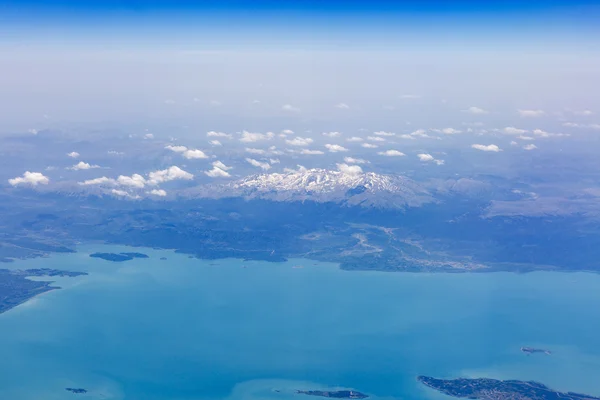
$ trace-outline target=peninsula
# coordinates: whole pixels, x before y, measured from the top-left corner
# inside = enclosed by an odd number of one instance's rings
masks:
[[[470,379],[466,378],[450,379],[438,379],[426,376],[420,376],[416,379],[425,385],[447,395],[459,398],[477,399],[486,400],[600,400],[600,398],[588,395],[571,392],[561,392],[551,389],[543,384],[534,381],[502,380],[484,378]]]

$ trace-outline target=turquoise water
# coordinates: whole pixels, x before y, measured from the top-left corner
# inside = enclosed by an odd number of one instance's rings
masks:
[[[89,276],[56,279],[63,289],[44,294],[0,316],[0,399],[61,399],[82,398],[105,399],[304,399],[293,390],[333,387],[351,387],[381,399],[437,399],[444,397],[416,383],[416,375],[489,377],[538,380],[554,388],[600,396],[600,275],[583,273],[479,274],[420,274],[341,271],[333,264],[298,259],[276,264],[231,259],[212,261],[199,260],[169,251],[135,249],[151,256],[120,264],[87,257],[89,253],[132,250],[124,247],[98,245],[81,247],[76,254],[53,255],[46,259],[20,261],[6,267],[23,269],[43,267],[90,272]],[[538,354],[528,356],[520,352],[521,345],[553,349],[553,356]],[[65,391],[64,387],[84,387],[90,392],[79,396]]]

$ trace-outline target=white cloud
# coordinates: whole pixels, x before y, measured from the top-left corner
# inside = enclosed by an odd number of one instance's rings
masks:
[[[325,147],[331,152],[343,152],[348,151],[348,149],[342,146],[335,144],[325,144]]]
[[[183,153],[183,157],[187,159],[205,159],[209,157],[202,151],[198,149],[189,149]]]
[[[349,164],[366,164],[370,161],[363,159],[351,157],[344,157],[344,161]]]
[[[245,151],[249,153],[254,154],[263,155],[267,153],[267,151],[263,149],[251,148],[246,148]]]
[[[226,171],[233,168],[227,166],[223,163],[220,161],[216,161],[212,163],[213,167],[211,170],[205,172],[206,175],[213,178],[226,177],[230,177],[230,174]]]
[[[214,146],[222,146],[222,143],[220,141],[216,140],[212,140],[208,142],[210,143],[208,144],[210,144]]]
[[[385,138],[377,136],[369,136],[368,135],[367,140],[379,142],[385,142],[386,140]]]
[[[498,152],[502,151],[497,145],[493,144],[487,145],[477,144],[473,144],[471,147],[475,149],[487,152]]]
[[[363,171],[361,167],[357,165],[350,165],[343,163],[338,163],[337,166],[339,171],[345,174],[354,175],[358,175],[362,173]]]
[[[397,150],[385,150],[387,151],[378,152],[379,155],[388,156],[405,156],[405,154]]]
[[[136,188],[144,188],[146,184],[147,183],[145,178],[139,174],[134,174],[131,176],[127,176],[121,175],[117,178],[117,182],[119,185],[131,187]]]
[[[398,137],[402,139],[415,140],[415,137],[410,135],[411,134],[402,134]]]
[[[441,130],[442,133],[447,134],[456,134],[461,133],[461,131],[453,128],[445,128]]]
[[[145,134],[143,138],[146,139],[153,139],[154,137],[155,136],[151,133],[147,133],[149,134]]]
[[[292,140],[288,139],[286,141],[289,145],[296,146],[307,146],[313,143],[313,139],[309,138],[295,137],[297,138],[291,139]]]
[[[232,169],[233,167],[226,166],[225,164],[220,161],[217,160],[212,163],[213,166],[221,169],[226,171]]]
[[[517,137],[518,139],[522,140],[531,141],[535,140],[535,138],[530,136],[527,136],[521,135]]]
[[[600,124],[591,124],[587,126],[591,129],[597,130],[600,130]]]
[[[325,152],[318,150],[302,149],[300,152],[300,154],[307,155],[321,155]]]
[[[79,182],[80,185],[114,185],[117,183],[114,179],[103,176],[103,177],[82,181],[84,182]]]
[[[131,197],[129,193],[123,190],[116,189],[112,189],[111,192],[113,194],[117,196],[124,197]]]
[[[66,154],[68,155],[66,156],[73,158],[78,158],[80,155],[80,153],[74,151]]]
[[[444,164],[444,160],[435,159],[432,155],[426,153],[422,153],[417,155],[421,162],[432,162],[437,164],[438,165],[442,165]]]
[[[39,172],[34,172],[26,171],[22,176],[13,178],[8,180],[9,184],[13,186],[22,185],[27,185],[36,186],[39,184],[45,185],[49,183],[49,178]]]
[[[576,115],[585,116],[590,116],[594,114],[595,113],[590,110],[583,110],[579,111],[574,111],[572,112]]]
[[[149,176],[148,183],[154,185],[164,182],[175,180],[190,180],[194,178],[194,175],[183,170],[176,166],[172,166],[164,170],[159,170],[151,172],[147,175]]]
[[[300,109],[289,104],[286,104],[282,106],[282,110],[285,111],[289,112],[298,113],[300,112]]]
[[[537,149],[537,146],[534,144],[528,144],[524,146],[523,147],[524,150],[528,150],[528,151]]]
[[[285,168],[284,167],[284,172],[286,173],[290,173],[303,172],[307,170],[307,168],[301,165],[297,165],[297,169]]]
[[[294,134],[294,131],[289,129],[285,129],[280,132],[284,135],[290,135]]]
[[[378,132],[374,132],[374,135],[379,136],[393,136],[396,134],[392,132],[380,131],[376,131]]]
[[[423,129],[418,129],[409,134],[411,135],[409,136],[418,137],[430,138],[430,136],[425,133],[427,132]]]
[[[539,117],[545,115],[545,112],[542,110],[517,110],[518,114],[522,117]]]
[[[148,194],[161,197],[165,197],[167,194],[167,192],[165,190],[161,189],[154,189],[150,191],[149,190]]]
[[[339,109],[348,109],[351,107],[345,103],[340,103],[335,106],[335,107]]]
[[[256,167],[258,167],[266,171],[267,169],[268,171],[271,167],[271,165],[269,163],[265,162],[261,162],[257,160],[249,158],[246,158],[246,161],[252,165]]]
[[[337,137],[341,136],[341,133],[339,132],[323,132],[322,134],[323,136],[332,137]]]
[[[519,144],[515,141],[511,141],[510,144],[512,146],[516,146]]]
[[[473,106],[472,106],[467,109],[462,111],[472,114],[477,114],[479,115],[484,114],[488,114],[489,112],[481,108]]]
[[[378,145],[377,145],[370,143],[363,143],[361,146],[364,148],[378,148]]]
[[[167,145],[165,148],[165,149],[178,153],[183,153],[189,149],[185,146],[180,145],[176,146],[171,145]]]
[[[231,139],[233,135],[222,132],[214,131],[210,131],[208,132],[207,133],[207,137],[219,137]]]
[[[346,140],[349,142],[361,142],[365,139],[358,137],[354,136],[349,138]]]
[[[517,135],[521,135],[527,132],[527,130],[521,129],[514,127],[505,127],[502,131],[506,134]]]
[[[216,100],[210,100],[209,103],[211,106],[220,106],[223,104],[220,101]]]
[[[107,150],[107,154],[112,155],[121,156],[125,154],[124,152],[121,152],[113,150],[109,150],[108,152]]]
[[[582,127],[585,126],[578,123],[570,122],[566,122],[562,124],[562,125],[566,127],[575,127],[577,128]]]
[[[262,133],[254,133],[246,131],[242,131],[242,136],[239,140],[242,142],[247,143],[273,139],[274,135],[272,132],[268,132],[264,134]]]
[[[92,165],[88,163],[81,161],[77,164],[76,164],[69,168],[69,169],[76,170],[85,170],[99,168],[101,167],[97,165]]]

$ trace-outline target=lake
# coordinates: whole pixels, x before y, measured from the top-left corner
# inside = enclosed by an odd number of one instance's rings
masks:
[[[52,291],[0,315],[0,398],[17,400],[89,398],[94,399],[309,399],[293,392],[297,389],[353,388],[379,399],[437,399],[445,397],[417,383],[416,375],[443,377],[486,377],[540,381],[555,389],[600,395],[600,274],[543,272],[529,273],[433,274],[342,271],[334,264],[296,258],[280,264],[235,259],[199,260],[172,251],[102,245],[84,245],[74,254],[53,254],[49,258],[18,261],[1,268],[24,269],[40,267],[89,272],[88,276],[54,279],[64,289]],[[118,263],[88,257],[91,252],[139,251],[151,257]],[[521,353],[521,345],[553,350],[553,355]],[[86,388],[87,394],[74,394],[66,392],[65,387]]]

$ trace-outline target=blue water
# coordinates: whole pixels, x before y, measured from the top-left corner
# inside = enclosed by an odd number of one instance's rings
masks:
[[[138,249],[151,257],[117,264],[87,257],[90,252],[132,250],[124,247],[96,245],[80,247],[79,252],[8,264],[9,268],[34,268],[43,267],[90,272],[88,276],[56,279],[64,289],[46,293],[0,316],[0,399],[66,399],[77,398],[110,399],[306,399],[293,390],[332,387],[351,387],[381,399],[437,399],[445,397],[421,386],[415,379],[417,375],[486,377],[538,380],[554,388],[600,396],[600,274],[540,272],[522,275],[505,273],[473,274],[419,274],[340,271],[335,264],[296,259],[276,264],[232,259],[212,261],[199,260],[169,251]],[[520,352],[520,346],[544,347],[555,351],[552,356],[537,354],[528,356]],[[84,387],[90,393],[78,396],[65,391],[64,387]]]

